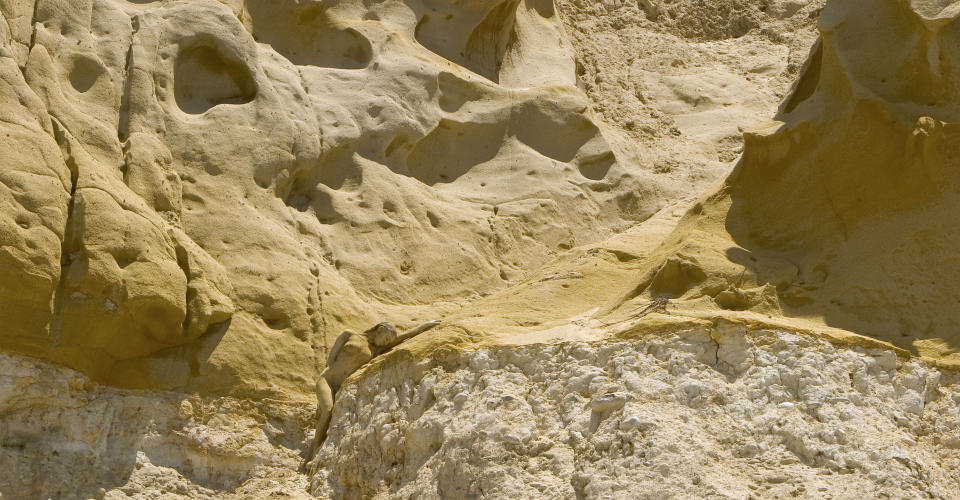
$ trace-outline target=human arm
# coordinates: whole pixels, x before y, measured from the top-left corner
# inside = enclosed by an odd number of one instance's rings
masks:
[[[395,346],[411,338],[437,326],[441,323],[435,320],[423,324],[398,335],[396,340],[393,345]]]

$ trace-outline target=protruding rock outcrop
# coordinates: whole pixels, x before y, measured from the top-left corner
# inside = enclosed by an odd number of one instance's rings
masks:
[[[380,360],[341,389],[326,445],[318,452],[312,488],[318,496],[392,496],[428,492],[442,496],[602,497],[638,490],[653,496],[867,496],[900,495],[950,497],[958,482],[957,425],[944,417],[956,403],[958,295],[952,284],[960,278],[960,261],[955,256],[960,234],[951,222],[960,208],[956,116],[960,103],[957,6],[948,2],[830,0],[818,20],[821,38],[773,122],[747,129],[743,154],[730,176],[689,208],[675,226],[657,219],[554,264],[527,282],[445,318],[445,327]],[[648,239],[666,234],[664,242],[655,248]]]
[[[726,322],[690,321],[651,317],[640,337],[518,346],[493,346],[468,352],[446,351],[430,361],[396,358],[341,390],[327,444],[319,452],[311,490],[318,498],[390,498],[412,496],[503,498],[710,497],[813,498],[900,495],[948,498],[956,492],[960,441],[955,414],[960,408],[960,385],[954,372],[937,370],[918,360],[900,363],[892,350],[839,348],[813,335]]]
[[[953,41],[959,38],[956,5],[880,0],[861,2],[837,0],[828,3],[818,21],[822,39],[812,51],[805,69],[774,122],[747,132],[743,157],[724,185],[692,210],[652,261],[647,276],[630,296],[678,298],[694,309],[700,304],[795,317],[887,341],[915,353],[954,363],[960,342],[954,326],[960,319],[959,296],[951,283],[960,278],[960,263],[954,255],[960,234],[951,222],[960,207],[956,121],[960,120],[960,56]]]

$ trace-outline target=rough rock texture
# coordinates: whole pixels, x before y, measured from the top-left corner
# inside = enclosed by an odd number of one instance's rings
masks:
[[[890,349],[835,346],[813,335],[730,321],[682,321],[654,314],[612,339],[594,343],[576,342],[488,348],[470,352],[447,351],[430,360],[396,356],[341,392],[327,441],[315,460],[312,492],[323,498],[956,498],[960,476],[960,381],[954,371],[942,372],[922,362],[900,359]]]
[[[410,498],[833,497],[955,498],[959,495],[957,337],[955,194],[958,2],[942,0],[604,0],[390,0],[0,0],[0,406],[0,492],[7,498],[121,498],[406,497]],[[436,317],[444,323],[367,364],[343,384],[326,441],[312,453],[314,385],[336,334],[387,320],[404,327]]]
[[[167,498],[224,498],[224,491],[233,491],[237,498],[249,498],[252,491],[257,498],[305,496],[306,481],[296,471],[303,459],[301,452],[312,428],[313,406],[306,403],[240,400],[230,397],[210,398],[174,393],[128,391],[102,387],[76,371],[25,358],[0,355],[0,464],[0,490],[5,498],[25,499],[38,498],[84,499],[93,497],[122,498],[150,498],[162,493]]]
[[[953,365],[958,362],[958,296],[951,284],[958,269],[954,249],[959,237],[950,221],[957,208],[955,117],[960,91],[956,85],[958,56],[952,42],[958,35],[956,4],[877,0],[866,3],[837,0],[828,3],[817,22],[821,37],[788,99],[783,102],[775,121],[748,130],[742,159],[723,184],[692,208],[676,230],[645,264],[643,276],[614,308],[638,308],[654,297],[675,299],[689,311],[744,310],[789,317],[812,328],[829,327],[877,338],[918,355]],[[893,32],[899,41],[895,52],[886,43]]]
[[[590,100],[576,86],[575,58],[551,1],[475,2],[464,8],[445,2],[374,4],[352,1],[330,3],[259,0],[169,2],[38,0],[0,3],[6,129],[11,133],[4,176],[3,242],[2,319],[9,329],[0,339],[4,349],[61,362],[114,385],[248,396],[308,398],[329,341],[345,327],[358,328],[388,312],[408,321],[500,289],[563,250],[610,235],[648,217],[686,187],[676,178],[658,175],[636,160],[636,146],[624,147],[592,113]]]
[[[688,194],[700,194],[702,183],[721,178],[742,150],[744,128],[768,120],[798,74],[816,38],[815,23],[823,1],[772,0],[768,1],[719,0],[631,1],[612,0],[600,2],[559,0],[558,5],[577,55],[579,86],[586,92],[605,121],[623,132],[629,139],[645,145],[642,159],[658,173],[677,176],[697,187]]]
[[[832,0],[817,21],[821,36],[772,123],[748,128],[743,155],[731,175],[681,215],[669,209],[615,237],[574,250],[513,288],[468,305],[449,317],[450,324],[413,341],[399,353],[357,375],[340,396],[328,439],[311,466],[313,493],[326,497],[413,496],[536,497],[703,496],[955,498],[958,494],[956,369],[953,231],[948,222],[955,211],[951,114],[957,95],[952,74],[956,5],[942,3]],[[691,37],[712,38],[707,28],[686,31],[668,23],[664,30]],[[638,340],[623,345],[610,338],[619,333]],[[596,374],[597,385],[577,385]],[[729,332],[724,322],[746,325]],[[715,126],[706,113],[699,121]]]

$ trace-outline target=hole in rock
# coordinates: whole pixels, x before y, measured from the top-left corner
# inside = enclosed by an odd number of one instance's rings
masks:
[[[581,174],[585,177],[592,180],[600,180],[605,178],[610,169],[616,161],[614,154],[608,151],[594,156],[582,159],[578,164],[578,168]]]
[[[256,86],[251,74],[244,64],[227,58],[211,44],[202,43],[184,49],[179,53],[175,66],[174,86],[175,98],[179,107],[185,112],[191,114],[200,114],[220,104],[242,104],[252,101],[256,95]]]
[[[289,325],[287,320],[284,318],[264,318],[264,322],[270,329],[278,331],[286,329]]]
[[[373,56],[372,44],[357,30],[338,26],[328,15],[324,3],[300,2],[298,6],[291,6],[289,0],[267,0],[247,3],[257,40],[270,45],[275,50],[296,65],[300,65],[346,69],[361,69],[367,67]]]
[[[438,19],[429,15],[421,17],[415,29],[415,39],[427,49],[494,82],[499,83],[500,69],[504,56],[514,40],[514,28],[516,12],[519,5],[519,0],[506,0],[485,11],[490,3],[476,3],[476,7],[460,9],[454,18]]]
[[[137,260],[137,256],[136,252],[126,251],[122,251],[115,255],[114,258],[117,265],[120,269],[124,269]]]
[[[570,163],[586,144],[600,135],[599,129],[586,117],[572,110],[566,109],[555,109],[536,102],[526,102],[515,113],[517,123],[523,124],[516,129],[517,139],[547,157],[563,163]],[[601,155],[600,151],[591,156]]]
[[[85,93],[93,86],[105,71],[103,67],[95,60],[85,57],[77,57],[72,60],[72,67],[70,71],[69,79],[71,84],[78,92]]]
[[[438,216],[432,212],[427,212],[427,216],[429,220],[432,227],[436,228],[440,226],[440,220]]]
[[[505,139],[505,126],[501,124],[473,123],[455,122],[451,120],[442,120],[436,129],[417,142],[407,159],[407,174],[428,185],[453,182],[479,164],[484,163],[496,157]],[[458,132],[466,132],[465,137],[458,137]]]

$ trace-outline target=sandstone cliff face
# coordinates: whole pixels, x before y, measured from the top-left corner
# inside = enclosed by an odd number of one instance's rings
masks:
[[[385,2],[293,0],[0,0],[0,361],[0,493],[14,498],[489,497],[595,498],[637,496],[956,496],[960,470],[955,324],[953,198],[956,3],[913,0],[747,1],[408,0]],[[361,368],[338,392],[327,439],[313,451],[314,384],[336,334],[390,319],[402,326],[440,317],[444,323]]]
[[[956,99],[953,47],[955,6],[914,2],[829,1],[818,18],[820,37],[773,122],[747,129],[743,153],[731,175],[677,218],[666,213],[588,249],[577,249],[527,282],[468,306],[450,318],[459,331],[439,329],[368,369],[342,394],[329,438],[313,463],[312,492],[324,497],[457,496],[517,496],[587,498],[696,496],[747,497],[891,496],[949,498],[957,496],[956,415],[952,384],[956,362],[953,233],[950,227],[954,188],[951,111]],[[643,342],[618,344],[639,335]]]
[[[57,361],[119,386],[197,390],[207,393],[309,397],[330,337],[346,327],[358,327],[399,306],[424,306],[399,315],[403,321],[499,289],[559,251],[597,239],[655,212],[676,186],[617,158],[635,153],[614,149],[575,83],[575,62],[551,2],[478,2],[462,8],[441,2],[370,6],[357,2],[156,2],[39,0],[3,3],[5,99],[11,99],[3,126],[10,130],[5,173],[3,319],[7,327],[0,341],[6,349]]]
[[[738,245],[757,258],[757,279],[775,284],[786,314],[822,318],[828,325],[879,338],[921,355],[957,363],[958,293],[949,286],[958,270],[954,246],[958,234],[949,222],[958,204],[955,139],[958,98],[956,6],[944,2],[874,2],[868,5],[835,1],[825,7],[819,22],[822,41],[812,54],[806,71],[777,118],[783,122],[773,133],[749,134],[742,164],[730,180],[728,228]],[[900,41],[894,52],[880,43],[879,32],[895,33]],[[802,210],[805,217],[784,225],[788,212]],[[873,13],[869,21],[859,13],[866,7]],[[731,259],[744,264],[741,256]]]

